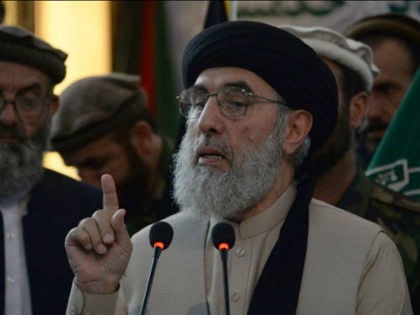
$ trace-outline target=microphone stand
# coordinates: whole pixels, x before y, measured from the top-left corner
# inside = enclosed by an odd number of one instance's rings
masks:
[[[225,305],[225,313],[226,315],[230,315],[230,309],[228,281],[227,268],[227,264],[228,250],[224,248],[225,249],[220,249],[220,253],[222,262],[223,272],[224,291]]]
[[[219,250],[221,258],[223,270],[224,297],[225,299],[225,314],[230,315],[229,294],[228,284],[227,265],[228,251],[234,246],[235,240],[235,233],[233,227],[229,224],[225,222],[221,222],[214,225],[211,234],[213,243],[215,247]]]
[[[145,315],[146,309],[146,307],[151,289],[154,275],[158,260],[162,251],[162,247],[156,246],[154,248],[154,254],[152,262],[151,270],[150,271],[146,289],[143,299],[143,302],[140,315]]]

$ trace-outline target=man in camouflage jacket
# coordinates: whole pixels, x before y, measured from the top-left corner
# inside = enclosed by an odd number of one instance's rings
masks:
[[[420,204],[408,199],[402,194],[392,191],[385,187],[372,181],[365,175],[359,166],[351,184],[342,197],[335,205],[368,219],[381,225],[385,231],[397,245],[402,258],[412,301],[414,314],[417,314],[420,310],[420,262],[419,258],[420,240]]]
[[[383,228],[396,244],[401,254],[410,291],[414,314],[420,314],[420,269],[419,265],[420,237],[420,204],[410,200],[401,194],[390,190],[374,182],[365,176],[357,161],[355,146],[355,131],[360,125],[366,113],[369,95],[374,77],[378,72],[377,68],[372,62],[373,58],[370,48],[362,43],[349,39],[334,31],[325,28],[315,27],[310,28],[290,26],[282,26],[287,30],[298,36],[316,51],[328,65],[335,75],[339,91],[339,108],[337,124],[335,130],[324,147],[315,155],[315,161],[318,177],[314,197],[377,223]]]

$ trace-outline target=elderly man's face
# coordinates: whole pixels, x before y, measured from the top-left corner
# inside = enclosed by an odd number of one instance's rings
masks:
[[[372,47],[374,55],[374,62],[378,67],[380,71],[379,75],[375,79],[373,85],[366,118],[360,130],[360,141],[369,155],[373,155],[395,114],[412,80],[413,76],[410,66],[411,64],[409,52],[402,42],[392,39],[388,39],[376,44]]]
[[[233,160],[238,153],[250,147],[255,147],[266,140],[272,129],[277,116],[276,104],[263,102],[253,104],[249,107],[245,116],[238,120],[231,120],[222,115],[218,107],[216,97],[210,97],[204,109],[199,118],[192,121],[189,127],[192,131],[196,139],[202,138],[213,139],[223,143],[224,148],[220,148],[216,145],[203,145],[196,154],[193,161],[194,165],[219,169],[225,172],[232,167]],[[195,85],[205,89],[209,94],[216,93],[221,88],[229,85],[244,86],[254,93],[272,99],[276,99],[276,93],[265,81],[253,73],[244,69],[236,68],[213,68],[205,71],[197,78]]]
[[[252,103],[244,116],[236,120],[230,119],[221,113],[216,96],[214,96],[209,98],[201,113],[195,117],[188,120],[187,132],[183,140],[180,151],[176,158],[175,185],[175,197],[183,209],[191,209],[208,214],[214,214],[228,218],[241,219],[247,211],[263,200],[269,191],[278,181],[282,160],[282,138],[284,127],[279,121],[278,105],[274,102],[258,101]],[[252,72],[238,68],[211,68],[202,72],[196,80],[195,85],[211,94],[216,93],[222,88],[228,86],[241,86],[258,95],[274,100],[278,98],[276,92],[262,79]]]
[[[42,171],[42,154],[45,149],[50,121],[50,114],[51,98],[48,94],[49,80],[45,74],[34,68],[17,63],[0,61],[0,95],[3,101],[0,111],[0,200],[25,189],[29,189],[39,177]]]

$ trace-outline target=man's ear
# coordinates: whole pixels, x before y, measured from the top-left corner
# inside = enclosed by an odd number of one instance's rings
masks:
[[[295,151],[303,142],[307,136],[312,127],[313,119],[312,115],[308,111],[302,110],[297,110],[292,112],[289,116],[287,127],[285,131],[285,137],[283,143],[283,150],[286,155],[292,155]]]
[[[369,95],[365,92],[360,92],[352,97],[350,101],[350,108],[349,119],[350,127],[354,130],[355,130],[360,127],[364,117],[365,117],[367,112]]]
[[[50,115],[54,114],[58,108],[59,106],[59,97],[57,95],[53,95],[51,100],[50,107]]]
[[[145,121],[137,121],[134,125],[130,131],[130,142],[137,155],[143,159],[147,159],[152,151],[153,147],[153,131],[150,125]]]

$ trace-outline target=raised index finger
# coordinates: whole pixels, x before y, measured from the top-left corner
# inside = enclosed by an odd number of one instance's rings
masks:
[[[103,209],[107,211],[109,211],[116,212],[119,208],[118,199],[117,195],[114,181],[111,175],[107,174],[103,174],[101,178],[101,182],[103,194]]]

